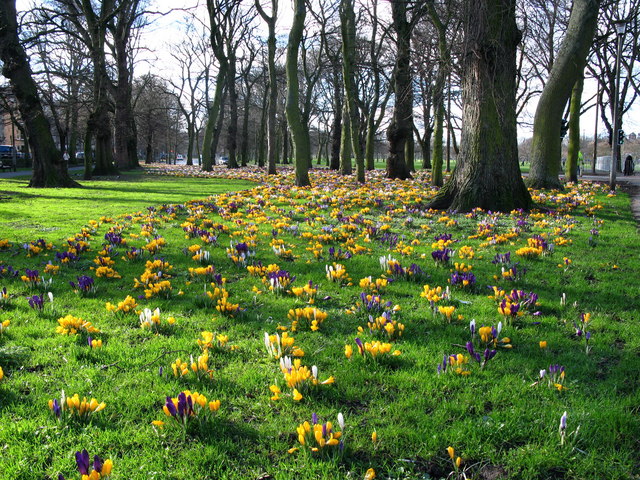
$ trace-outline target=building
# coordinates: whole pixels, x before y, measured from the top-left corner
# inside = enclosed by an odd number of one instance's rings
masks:
[[[0,144],[5,145],[10,145],[15,147],[17,152],[23,153],[26,151],[24,138],[14,119],[19,120],[20,116],[16,104],[15,99],[9,87],[0,87]]]

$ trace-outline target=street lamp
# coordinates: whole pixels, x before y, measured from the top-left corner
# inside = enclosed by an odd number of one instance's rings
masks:
[[[622,135],[619,133],[620,129],[619,114],[618,116],[619,106],[620,80],[620,63],[622,55],[622,47],[627,21],[623,19],[619,19],[612,22],[616,32],[617,38],[617,46],[616,63],[615,68],[616,72],[615,89],[613,97],[614,106],[613,113],[612,150],[612,156],[610,166],[610,174],[609,185],[611,190],[615,190],[616,186],[616,177],[617,161],[619,154]]]

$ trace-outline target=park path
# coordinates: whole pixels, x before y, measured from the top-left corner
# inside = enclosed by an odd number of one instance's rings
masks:
[[[621,176],[617,177],[617,183],[622,189],[630,195],[631,206],[631,210],[638,225],[639,230],[640,228],[640,173],[630,176]],[[608,174],[602,174],[598,175],[585,175],[579,178],[582,180],[588,180],[600,182],[608,182]],[[0,171],[0,178],[9,178],[28,175],[29,172],[22,171],[14,172],[10,172]],[[69,171],[75,172],[84,170],[84,166],[77,166],[73,167],[69,167]]]
[[[617,185],[626,193],[630,195],[631,210],[635,218],[639,231],[640,229],[640,173],[636,172],[634,175],[628,176],[617,176],[616,181]],[[609,174],[601,174],[599,175],[585,175],[579,178],[582,180],[588,180],[606,183],[609,181]]]

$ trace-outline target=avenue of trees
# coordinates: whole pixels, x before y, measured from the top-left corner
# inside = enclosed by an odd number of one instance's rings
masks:
[[[112,174],[162,159],[170,162],[182,153],[188,165],[196,163],[210,171],[223,154],[229,168],[241,168],[253,163],[276,175],[278,163],[294,165],[296,186],[310,185],[309,169],[318,164],[365,182],[377,159],[385,159],[388,179],[408,179],[418,167],[430,169],[432,185],[442,187],[430,206],[467,212],[476,207],[505,211],[533,204],[519,170],[517,125],[533,125],[528,185],[537,188],[563,188],[558,175],[576,180],[580,145],[581,115],[595,108],[602,132],[613,138],[616,34],[612,22],[623,17],[628,22],[621,61],[619,125],[640,91],[638,24],[640,0],[207,0],[206,9],[186,8],[170,14],[183,18],[165,37],[172,64],[145,65],[141,59],[150,57],[141,40],[165,16],[151,0],[45,0],[25,12],[16,11],[15,0],[0,0],[0,61],[10,89],[0,89],[0,106],[18,105],[13,115],[28,141],[34,170],[31,186],[78,186],[68,177],[64,153],[74,162],[77,152],[84,152],[84,177]],[[562,123],[569,122],[569,156],[561,172]],[[285,15],[291,16],[287,32],[276,30]],[[533,101],[538,103],[533,119],[528,115]],[[597,86],[596,93],[583,89],[586,83]],[[454,169],[444,184],[444,173]]]

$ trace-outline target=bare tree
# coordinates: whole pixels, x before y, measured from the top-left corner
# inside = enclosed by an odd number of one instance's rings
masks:
[[[615,81],[616,77],[615,64],[612,60],[616,55],[616,34],[613,27],[613,21],[619,18],[618,6],[617,2],[605,2],[602,7],[599,21],[591,53],[586,66],[587,71],[597,80],[600,94],[600,116],[609,134],[609,145],[613,138]],[[640,92],[640,68],[638,68],[640,56],[640,26],[638,18],[640,14],[640,0],[627,0],[626,5],[626,14],[627,26],[622,46],[620,88],[618,93],[619,105],[617,124],[622,128],[624,116],[637,99]],[[619,157],[616,161],[619,171],[621,166]]]
[[[570,97],[572,89],[583,69],[592,43],[596,27],[600,3],[601,0],[574,0],[567,31],[537,106],[534,122],[534,128],[531,153],[531,168],[527,181],[528,185],[534,188],[563,188],[558,177],[560,167],[561,143],[560,131],[564,110]]]
[[[55,146],[48,121],[45,117],[27,57],[18,37],[17,13],[14,0],[0,0],[0,59],[3,63],[2,72],[4,76],[8,78],[16,98],[21,116],[29,133],[28,137],[33,158],[33,175],[29,185],[33,187],[80,187],[77,183],[69,177],[66,164],[63,160],[61,154]]]
[[[193,22],[187,22],[185,39],[181,43],[173,47],[171,54],[180,70],[180,76],[168,80],[172,87],[179,108],[185,121],[187,129],[187,152],[186,165],[193,165],[193,158],[197,140],[197,124],[199,115],[203,107],[201,86],[205,83],[208,72],[206,66],[210,65],[206,60],[208,52],[206,33],[200,33]]]

